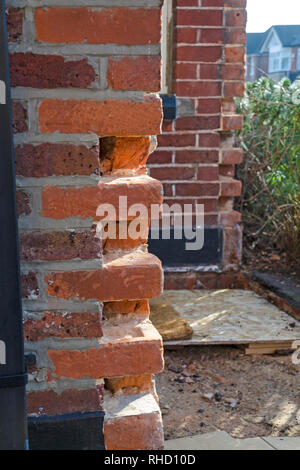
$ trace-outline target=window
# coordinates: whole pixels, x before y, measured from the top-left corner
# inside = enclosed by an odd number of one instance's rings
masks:
[[[270,53],[269,58],[269,73],[279,72],[286,71],[290,71],[291,65],[291,55],[290,50],[281,50],[281,51]]]
[[[163,27],[162,36],[162,87],[161,92],[165,94],[172,93],[172,70],[173,66],[172,62],[173,38],[173,0],[164,0],[162,12],[162,29]]]

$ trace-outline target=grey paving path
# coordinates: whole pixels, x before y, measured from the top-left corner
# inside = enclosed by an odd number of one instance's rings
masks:
[[[300,437],[290,438],[289,437],[283,438],[270,437],[243,439],[234,439],[227,433],[223,431],[171,440],[165,442],[165,450],[300,450]]]

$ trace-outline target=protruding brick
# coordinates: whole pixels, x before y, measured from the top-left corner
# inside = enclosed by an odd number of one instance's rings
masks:
[[[99,148],[95,147],[89,148],[83,145],[78,146],[70,144],[58,144],[43,143],[38,145],[25,144],[15,147],[16,174],[27,177],[41,177],[65,175],[84,175],[99,174]]]
[[[162,108],[161,99],[155,96],[153,96],[141,102],[112,100],[101,101],[85,100],[76,100],[44,99],[39,108],[39,123],[41,132],[50,133],[58,131],[62,133],[78,133],[93,132],[101,136],[120,136],[155,135],[160,133],[162,116]]]
[[[161,88],[161,61],[160,57],[155,57],[148,56],[144,57],[137,57],[109,58],[107,78],[109,86],[115,90],[141,90],[149,92],[158,92]]]
[[[146,137],[107,137],[100,139],[100,152],[101,172],[105,174],[113,172],[117,170],[134,169],[145,167],[150,152],[151,146],[152,138],[148,136]]]
[[[161,262],[153,254],[139,252],[135,252],[107,262],[102,269],[95,271],[84,271],[62,272],[52,273],[46,277],[47,291],[49,295],[67,299],[72,298],[78,298],[82,300],[94,299],[105,301],[109,301],[127,299],[147,299],[160,296],[162,288],[162,273]]]
[[[160,41],[160,9],[128,8],[104,8],[100,9],[84,7],[80,8],[64,7],[49,7],[44,9],[37,9],[35,13],[35,20],[37,40],[52,43],[59,43],[116,44],[132,45],[147,44],[158,44]]]
[[[90,186],[79,188],[64,188],[52,186],[46,186],[42,193],[42,216],[56,219],[63,219],[71,216],[85,218],[91,217],[95,219],[103,218],[106,214],[100,212],[98,208],[104,204],[110,204],[116,209],[116,220],[120,220],[122,217],[120,210],[124,207],[120,207],[120,202],[119,198],[122,196],[127,196],[127,206],[128,208],[137,202],[144,205],[148,210],[149,217],[152,204],[162,204],[162,194],[161,183],[145,175],[134,177],[119,177],[113,178],[107,177],[102,179],[98,186]],[[128,216],[128,220],[134,218],[134,216]]]
[[[16,53],[10,55],[10,63],[11,85],[14,87],[19,86],[37,88],[45,88],[47,89],[65,87],[66,88],[70,87],[85,88],[92,84],[96,77],[95,69],[88,63],[87,59],[72,61],[67,61],[61,56],[26,53]]]
[[[163,430],[161,414],[157,403],[153,395],[150,393],[146,395],[140,395],[106,398],[105,403],[106,414],[104,428],[106,450],[158,450],[163,448]]]
[[[50,349],[48,352],[49,358],[53,364],[55,377],[59,378],[63,377],[77,379],[87,377],[98,379],[104,377],[115,377],[123,375],[134,375],[158,373],[162,371],[164,365],[163,358],[162,339],[151,323],[146,322],[137,326],[106,327],[103,329],[104,335],[98,347],[93,347],[87,350],[76,350],[68,349],[64,350]]]
[[[27,316],[23,322],[24,337],[26,341],[31,341],[35,342],[43,339],[52,337],[61,338],[98,338],[102,336],[101,319],[101,315],[98,313],[71,313],[47,312],[40,318]]]

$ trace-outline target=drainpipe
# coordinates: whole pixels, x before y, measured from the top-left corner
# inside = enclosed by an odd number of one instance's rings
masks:
[[[0,0],[0,136],[0,450],[22,450],[26,448],[26,421],[25,388],[27,377],[25,372],[20,282],[18,239],[13,144],[8,59],[5,11],[5,0]]]

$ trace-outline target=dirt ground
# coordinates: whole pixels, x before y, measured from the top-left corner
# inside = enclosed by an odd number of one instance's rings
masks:
[[[293,365],[292,355],[256,356],[247,356],[239,349],[231,347],[209,347],[186,347],[175,351],[165,350],[166,371],[155,378],[164,422],[165,438],[169,439],[221,430],[226,431],[236,438],[243,438],[261,436],[300,436],[300,365]]]

